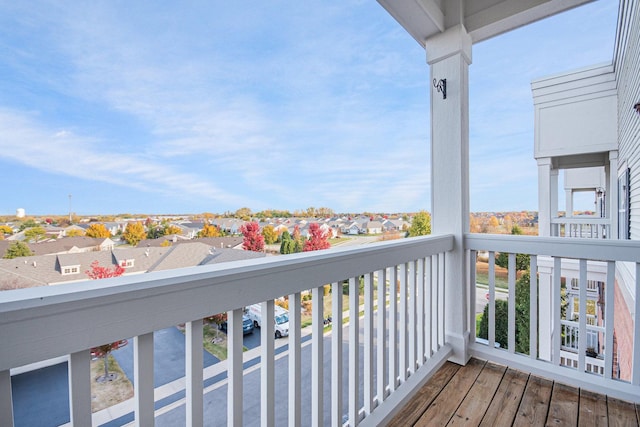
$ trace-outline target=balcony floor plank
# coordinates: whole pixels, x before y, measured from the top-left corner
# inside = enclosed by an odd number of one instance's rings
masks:
[[[591,427],[598,427],[602,426],[606,427],[608,425],[607,416],[607,403],[605,398],[602,395],[581,389],[580,394],[579,407],[578,422],[580,426]]]
[[[447,426],[478,425],[481,421],[491,402],[502,380],[507,367],[488,362],[485,366],[462,403]]]
[[[482,427],[499,427],[512,425],[519,407],[529,376],[525,373],[514,369],[507,369],[502,381],[480,425]]]
[[[514,422],[514,426],[541,426],[545,425],[549,404],[552,392],[552,388],[553,382],[547,379],[534,376],[530,376],[517,414]]]
[[[464,367],[460,368],[456,374],[434,401],[430,404],[428,408],[415,425],[417,426],[446,425],[450,420],[469,391],[475,382],[486,362],[475,359],[471,359]]]
[[[578,418],[579,398],[579,389],[559,383],[554,383],[546,424],[556,426],[576,426]]]
[[[446,425],[481,426],[620,426],[640,426],[640,405],[634,404],[570,386],[493,363],[472,358],[463,368],[448,361],[431,378],[402,408],[389,425],[394,426],[442,426]]]
[[[638,426],[638,418],[636,412],[636,408],[634,404],[613,398],[607,398],[608,415],[609,425],[611,427],[634,426]]]
[[[461,366],[451,363],[446,363],[415,395],[415,396],[390,423],[389,426],[396,427],[403,427],[409,425],[414,425],[440,393],[458,371]]]

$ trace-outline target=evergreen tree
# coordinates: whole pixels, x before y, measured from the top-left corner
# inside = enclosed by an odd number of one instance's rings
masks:
[[[8,247],[3,258],[7,259],[11,259],[19,257],[32,256],[33,254],[28,245],[25,243],[18,241],[16,241]]]

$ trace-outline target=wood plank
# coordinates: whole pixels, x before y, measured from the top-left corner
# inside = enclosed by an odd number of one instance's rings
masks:
[[[618,427],[638,426],[638,417],[637,419],[635,404],[609,397],[607,397],[607,402],[609,425],[611,427]]]
[[[459,370],[461,366],[447,361],[434,375],[430,380],[413,395],[410,402],[406,404],[403,408],[390,422],[388,426],[394,426],[403,427],[409,425],[413,425],[422,415],[433,401]]]
[[[526,427],[535,426],[543,426],[545,423],[553,385],[552,381],[536,376],[530,376],[513,425]]]
[[[476,380],[471,389],[461,404],[448,424],[449,426],[472,425],[478,425],[481,421],[493,398],[500,384],[506,370],[506,366],[500,365],[493,363],[487,363]]]
[[[578,418],[579,390],[577,388],[559,383],[554,383],[546,423],[547,426],[576,426]]]
[[[485,362],[477,359],[471,359],[466,366],[460,368],[456,374],[431,404],[419,420],[414,424],[417,426],[442,426],[447,424],[473,385],[485,364]]]
[[[588,427],[597,427],[602,426],[606,427],[608,425],[607,416],[607,411],[606,396],[584,390],[580,390],[580,395],[578,421],[578,425]]]
[[[482,427],[494,427],[511,426],[514,420],[520,404],[529,376],[524,372],[512,369],[508,369],[505,374],[495,395],[480,425]]]

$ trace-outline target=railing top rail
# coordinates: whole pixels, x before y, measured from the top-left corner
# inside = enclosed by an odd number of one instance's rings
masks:
[[[592,239],[568,239],[560,237],[545,237],[510,235],[480,234],[470,234],[465,234],[464,241],[465,248],[469,250],[477,250],[542,255],[566,258],[600,261],[621,261],[636,262],[640,261],[640,241]]]
[[[4,343],[0,348],[0,371],[14,367],[89,348],[223,312],[400,264],[454,249],[453,235],[440,235],[374,243],[357,247],[343,248],[203,266],[45,287],[0,292],[0,340]]]
[[[593,217],[588,217],[585,216],[581,217],[557,217],[551,218],[551,224],[569,224],[592,225],[610,225],[611,222],[609,218]]]

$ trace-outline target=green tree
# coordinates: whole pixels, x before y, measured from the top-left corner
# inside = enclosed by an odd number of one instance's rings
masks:
[[[517,271],[523,271],[529,269],[530,265],[530,256],[527,254],[516,254],[516,265],[515,267]],[[508,253],[499,253],[496,257],[495,264],[503,268],[508,268]],[[514,225],[511,230],[511,235],[522,235],[522,230],[516,225]]]
[[[288,231],[284,231],[281,236],[281,240],[280,251],[281,254],[287,254],[294,253],[294,243],[291,235]]]
[[[100,223],[94,223],[89,226],[85,232],[85,236],[95,238],[111,238],[111,233],[107,229],[104,224]]]
[[[410,227],[407,234],[407,237],[413,237],[427,235],[431,234],[431,214],[425,211],[420,211],[415,215],[413,219]]]
[[[122,234],[122,239],[128,243],[133,246],[137,246],[138,243],[146,237],[146,233],[143,225],[139,222],[131,222],[127,224],[124,232]]]
[[[265,243],[268,244],[272,244],[276,242],[278,238],[278,235],[275,229],[272,225],[266,225],[262,230],[262,234],[264,238]]]
[[[35,227],[38,226],[34,219],[30,218],[20,224],[19,231],[22,231],[26,229],[27,228]]]
[[[11,259],[19,257],[31,256],[34,255],[26,243],[18,241],[16,241],[9,246],[6,251],[3,258],[7,259]]]
[[[528,270],[516,283],[516,309],[515,328],[516,352],[524,354],[529,354],[530,309],[530,276]],[[508,348],[508,302],[503,300],[495,300],[495,338],[502,348]],[[477,333],[480,338],[488,339],[488,304],[487,304],[482,315]]]
[[[39,226],[35,227],[32,227],[25,230],[24,233],[25,236],[28,241],[32,241],[37,242],[41,240],[46,234],[46,232],[44,228]]]

